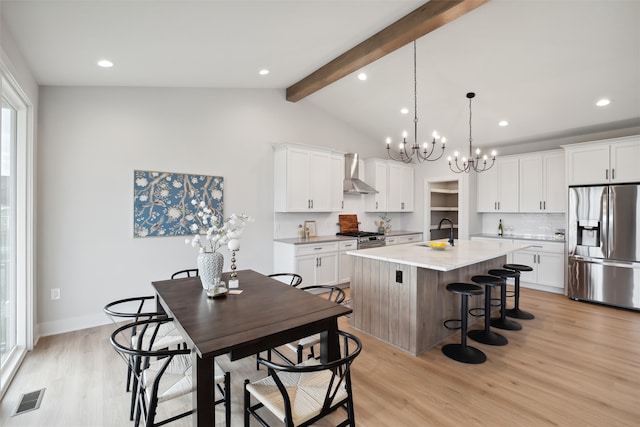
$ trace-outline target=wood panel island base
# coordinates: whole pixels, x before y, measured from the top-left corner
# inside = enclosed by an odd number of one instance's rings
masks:
[[[351,319],[352,326],[385,342],[416,355],[420,354],[457,332],[444,327],[443,322],[448,319],[460,318],[460,298],[446,290],[446,285],[455,282],[470,282],[473,275],[486,275],[489,269],[500,268],[505,264],[507,254],[528,247],[520,244],[459,240],[453,247],[449,246],[443,252],[428,248],[428,243],[410,244],[388,247],[383,247],[347,252],[352,255],[351,300],[353,312]],[[484,295],[469,298],[469,307],[484,307]],[[499,288],[493,290],[495,298],[499,296]],[[475,320],[470,318],[470,324]]]

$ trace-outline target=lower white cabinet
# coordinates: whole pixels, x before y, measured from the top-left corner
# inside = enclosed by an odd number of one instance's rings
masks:
[[[423,241],[423,233],[414,233],[416,234],[400,235],[389,237],[388,235],[385,239],[385,243],[387,246],[403,244],[410,243],[415,243]]]
[[[274,273],[289,272],[299,274],[303,279],[301,287],[315,285],[332,285],[350,281],[350,260],[346,252],[357,248],[357,240],[349,240],[337,242],[309,243],[293,244],[281,242],[274,242]]]
[[[556,242],[534,242],[523,240],[514,240],[514,243],[523,244],[532,244],[529,248],[513,253],[513,263],[528,265],[534,269],[530,272],[522,272],[520,280],[523,287],[530,287],[558,293],[563,293],[564,289],[564,270],[565,254],[564,243]],[[530,284],[534,286],[527,286]]]

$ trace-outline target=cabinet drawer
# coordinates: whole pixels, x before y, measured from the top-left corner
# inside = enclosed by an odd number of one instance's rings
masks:
[[[523,249],[527,251],[539,252],[560,253],[564,253],[564,243],[557,242],[542,242],[522,240],[514,240],[514,243],[521,244],[527,244],[531,245],[529,248]]]
[[[329,252],[337,252],[339,247],[338,242],[334,242],[330,243],[308,244],[296,245],[296,256],[310,255]]]
[[[339,250],[342,251],[347,251],[356,250],[357,248],[357,242],[356,240],[353,240],[349,241],[345,241],[339,242]]]

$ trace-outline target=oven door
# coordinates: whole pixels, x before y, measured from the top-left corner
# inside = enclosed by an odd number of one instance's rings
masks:
[[[358,244],[358,249],[365,249],[378,247],[385,246],[385,241],[383,240],[369,240],[363,242],[359,241]]]

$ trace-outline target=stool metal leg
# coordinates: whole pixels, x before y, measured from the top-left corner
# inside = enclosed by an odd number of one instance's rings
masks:
[[[498,318],[491,319],[491,326],[499,329],[508,330],[521,330],[522,326],[518,323],[512,320],[506,319],[506,280],[501,286],[501,300],[500,317]]]
[[[468,295],[461,295],[461,344],[448,344],[442,347],[442,352],[450,358],[463,363],[476,364],[484,363],[487,359],[485,354],[481,351],[473,347],[467,345],[467,321],[468,299]]]
[[[489,345],[500,346],[508,344],[507,338],[500,334],[494,332],[490,330],[491,318],[490,320],[491,312],[491,291],[492,287],[485,285],[485,309],[484,330],[475,330],[467,332],[468,337],[478,342]]]
[[[525,320],[529,320],[534,319],[535,316],[533,314],[523,310],[520,310],[519,305],[520,281],[520,271],[515,278],[514,289],[515,292],[514,297],[514,308],[506,310],[505,315],[512,318],[516,318]]]

